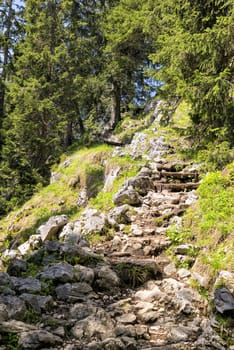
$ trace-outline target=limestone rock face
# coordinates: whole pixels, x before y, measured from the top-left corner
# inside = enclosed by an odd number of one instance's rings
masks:
[[[74,221],[73,232],[78,235],[85,235],[83,236],[99,233],[103,233],[107,230],[110,225],[108,221],[108,219],[106,215],[102,213],[95,209],[93,209],[87,208],[83,213],[79,219]]]
[[[49,240],[58,233],[58,232],[68,221],[68,217],[65,215],[60,215],[58,216],[54,216],[49,219],[46,223],[46,224],[40,226],[38,230],[39,233],[41,237],[41,240],[44,241]]]
[[[113,198],[114,203],[119,206],[125,204],[134,205],[132,206],[141,204],[141,199],[137,191],[132,188],[123,188],[114,195]]]

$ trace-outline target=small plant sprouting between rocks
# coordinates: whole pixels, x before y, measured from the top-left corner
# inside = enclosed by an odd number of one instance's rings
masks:
[[[144,266],[138,266],[130,264],[125,263],[121,263],[116,266],[117,270],[117,272],[120,276],[123,281],[132,288],[134,288],[144,283],[152,277],[153,277],[153,272],[148,267]]]
[[[12,333],[8,332],[10,333],[5,333],[1,335],[2,344],[4,344],[5,345],[7,350],[17,350],[18,348],[18,343],[19,337],[16,333]]]

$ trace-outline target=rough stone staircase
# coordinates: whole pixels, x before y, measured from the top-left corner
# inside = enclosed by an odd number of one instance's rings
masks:
[[[194,191],[199,186],[199,173],[193,169],[189,169],[189,164],[181,162],[176,163],[161,162],[153,165],[154,171],[145,173],[152,179],[154,186],[143,198],[141,205],[129,213],[129,232],[126,234],[126,226],[115,233],[114,239],[105,244],[105,254],[108,260],[129,288],[126,298],[121,298],[115,303],[108,306],[109,310],[121,313],[124,305],[126,311],[121,320],[123,326],[119,331],[121,335],[131,336],[134,328],[139,327],[139,333],[137,340],[137,349],[150,350],[181,350],[224,349],[223,345],[213,331],[209,322],[206,318],[206,303],[197,292],[189,286],[187,275],[182,271],[178,272],[165,253],[171,242],[165,232],[172,223],[179,225],[181,221],[181,216],[184,212],[197,198]]]
[[[166,234],[169,224],[181,222],[181,216],[184,212],[197,198],[193,191],[199,186],[199,176],[197,171],[187,169],[190,164],[181,162],[177,163],[160,162],[160,163],[153,164],[154,170],[150,171],[145,168],[145,174],[150,177],[154,185],[152,189],[146,193],[142,200],[142,205],[129,212],[129,219],[130,223],[129,227],[129,231],[126,235],[126,225],[122,231],[115,232],[115,237],[113,241],[107,243],[105,247],[105,253],[114,264],[126,263],[128,261],[138,261],[151,260],[156,260],[160,261],[160,253],[170,246],[170,240]]]

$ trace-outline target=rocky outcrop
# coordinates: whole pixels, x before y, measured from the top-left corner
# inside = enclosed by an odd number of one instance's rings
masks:
[[[68,222],[68,220],[67,216],[63,215],[59,216],[52,217],[50,218],[47,223],[39,227],[38,231],[41,237],[41,240],[44,241],[49,240],[58,233],[61,228]]]

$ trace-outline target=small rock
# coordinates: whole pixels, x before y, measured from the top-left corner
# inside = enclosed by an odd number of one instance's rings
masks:
[[[192,248],[193,250],[193,246],[190,244],[182,244],[178,246],[174,249],[175,254],[187,255],[191,250]]]
[[[10,261],[16,259],[18,256],[19,258],[19,251],[15,249],[6,249],[3,253],[1,257],[1,261]]]
[[[70,310],[70,314],[71,318],[77,320],[81,320],[93,314],[96,314],[98,309],[97,308],[95,305],[93,305],[82,303],[77,303],[71,307]]]
[[[220,270],[219,276],[217,278],[215,282],[215,286],[219,286],[222,285],[228,288],[233,295],[234,293],[234,274],[228,271],[222,270],[221,272]]]
[[[2,304],[0,304],[0,322],[8,320],[8,310],[6,305]]]
[[[178,270],[177,273],[178,277],[182,279],[187,278],[191,276],[191,272],[188,270],[184,268],[182,268]]]
[[[127,213],[131,207],[127,204],[124,204],[120,206],[115,208],[111,211],[109,216],[111,220],[113,220],[118,224],[126,224],[130,223],[130,219]]]
[[[29,239],[29,240],[22,244],[17,248],[21,255],[25,255],[29,253],[31,250],[36,248],[39,247],[42,241],[41,240],[41,236],[39,235],[31,235]]]
[[[54,240],[52,241],[45,241],[44,246],[45,251],[49,253],[52,253],[59,252],[60,247],[60,243],[58,241]]]
[[[175,275],[177,271],[176,267],[174,263],[171,263],[165,266],[163,271],[166,276],[171,276]]]
[[[107,216],[104,214],[95,209],[88,208],[86,208],[78,220],[73,221],[73,231],[74,233],[82,236],[83,235],[85,236],[94,234],[99,233],[105,233],[105,231],[110,227]]]
[[[54,346],[57,344],[61,344],[62,342],[61,338],[50,333],[44,330],[36,330],[34,331],[24,332],[20,334],[20,336],[18,346],[22,349],[34,350],[35,349],[41,349],[45,346]]]
[[[53,334],[57,335],[61,337],[64,337],[65,335],[65,328],[62,326],[59,327],[54,330],[53,329]]]
[[[208,276],[203,276],[200,274],[196,272],[192,272],[192,279],[198,282],[201,287],[208,288],[210,283],[210,277]]]
[[[105,340],[106,338],[113,337],[114,335],[113,326],[113,322],[108,314],[103,310],[99,309],[97,313],[95,315],[91,315],[83,320],[77,322],[73,328],[72,327],[71,331],[74,337],[79,339],[82,337],[86,337],[89,342],[94,336],[97,339],[101,340]]]
[[[117,337],[122,336],[135,337],[137,333],[135,327],[138,327],[136,326],[138,325],[134,326],[130,324],[126,324],[122,325],[118,325],[115,329],[115,333]]]
[[[128,324],[132,324],[136,322],[136,315],[132,313],[127,313],[129,314],[125,314],[117,318],[117,321],[121,323]]]
[[[11,333],[29,332],[32,331],[36,330],[38,328],[34,325],[28,324],[23,322],[14,320],[9,320],[11,321],[0,322],[0,328],[2,332]]]
[[[148,290],[141,290],[135,293],[135,297],[143,301],[151,302],[156,299],[158,300],[164,296],[165,294],[159,290],[158,286],[154,286],[152,289]]]
[[[2,272],[0,272],[0,286],[4,286],[12,284],[11,283],[11,278],[8,273]]]

